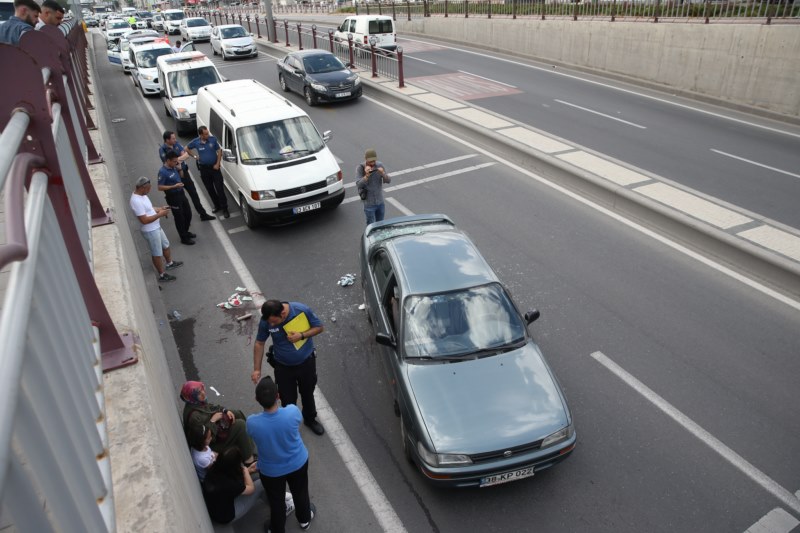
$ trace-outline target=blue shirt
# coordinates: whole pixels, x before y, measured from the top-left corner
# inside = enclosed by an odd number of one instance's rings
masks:
[[[267,477],[280,477],[291,473],[301,468],[308,461],[308,452],[300,436],[299,427],[302,420],[302,414],[296,405],[292,404],[285,407],[281,407],[274,413],[263,412],[249,416],[246,421],[247,434],[252,438],[258,451],[258,470]]]
[[[323,325],[321,321],[307,305],[297,302],[288,302],[289,310],[286,320],[276,326],[270,326],[266,320],[262,318],[259,323],[258,333],[256,338],[257,342],[264,342],[271,336],[276,361],[287,366],[295,366],[304,362],[314,351],[313,339],[309,338],[298,351],[288,339],[283,326],[301,313],[305,313],[309,323],[310,327],[319,327]]]
[[[165,165],[160,168],[158,175],[158,185],[163,186],[172,186],[176,184],[181,182],[180,175],[177,168],[169,168]],[[169,191],[163,191],[166,192],[171,192]]]
[[[166,158],[166,153],[170,151],[174,151],[179,157],[186,149],[178,142],[177,142],[171,147],[165,143],[160,146],[159,152],[159,156],[162,162],[165,162]],[[185,161],[181,161],[181,170],[188,170],[188,166],[187,166]]]
[[[5,43],[14,45],[18,45],[21,37],[25,33],[34,29],[34,27],[16,16],[11,16],[4,24],[0,25],[0,43]]]
[[[193,149],[197,151],[199,159],[198,160],[201,165],[214,165],[217,161],[217,151],[221,149],[216,138],[210,135],[206,142],[204,142],[198,137],[193,140],[187,145],[187,149]]]

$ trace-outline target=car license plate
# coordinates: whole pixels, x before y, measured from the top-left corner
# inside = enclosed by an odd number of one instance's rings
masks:
[[[337,99],[338,98],[351,96],[351,92],[349,91],[346,92],[338,93],[336,95]]]
[[[301,206],[292,209],[294,214],[298,214],[309,211],[321,208],[321,202],[317,202],[312,204]]]
[[[528,467],[516,471],[499,474],[482,478],[479,487],[485,487],[510,482],[525,478],[532,477],[534,474],[534,467]]]

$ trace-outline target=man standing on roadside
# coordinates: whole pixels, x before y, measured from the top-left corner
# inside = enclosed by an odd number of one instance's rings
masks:
[[[222,150],[216,138],[211,136],[207,126],[199,126],[198,131],[198,136],[186,146],[187,150],[196,159],[203,183],[207,190],[213,204],[212,214],[221,210],[225,219],[230,217],[220,166],[222,155]]]
[[[364,163],[359,164],[356,170],[356,185],[360,196],[364,204],[364,211],[367,225],[384,220],[385,210],[385,206],[383,192],[382,188],[384,183],[390,183],[391,179],[385,169],[383,163],[377,160],[376,150],[372,149],[368,149],[365,153],[365,159]]]
[[[177,231],[183,244],[194,246],[196,235],[189,231],[192,215],[189,203],[184,192],[184,186],[178,170],[178,155],[172,151],[165,153],[165,161],[158,173],[158,189],[165,193],[167,202],[173,214]]]
[[[314,391],[317,382],[316,363],[316,354],[312,338],[325,330],[321,321],[307,305],[297,302],[284,302],[272,299],[265,302],[260,310],[262,314],[254,347],[254,369],[251,376],[253,383],[259,383],[266,339],[272,337],[272,352],[268,361],[275,369],[275,378],[284,405],[297,404],[298,388],[303,406],[302,412],[305,425],[318,435],[324,434],[324,428],[316,418]]]
[[[46,25],[59,26],[63,20],[65,13],[64,8],[54,0],[45,0],[41,6],[41,13],[39,17],[39,22],[36,26],[37,30]]]
[[[18,45],[21,37],[25,33],[32,30],[37,23],[39,14],[41,10],[40,6],[33,0],[14,0],[14,15],[9,18],[4,24],[0,25],[0,43],[5,43],[14,45]]]
[[[189,195],[201,221],[205,221],[214,220],[215,218],[207,213],[201,202],[185,161],[190,157],[188,153],[178,141],[174,132],[170,131],[165,131],[162,135],[164,142],[159,149],[159,156],[162,162],[165,162],[167,152],[174,151],[178,156],[179,166],[178,168],[181,175],[181,180],[184,184],[185,192]]]
[[[150,249],[153,264],[159,275],[158,280],[162,282],[174,281],[176,278],[165,271],[182,266],[182,262],[172,260],[168,240],[160,225],[159,219],[168,215],[171,209],[167,206],[154,208],[148,196],[151,186],[150,179],[146,177],[139,177],[135,183],[135,189],[130,199],[130,206],[141,224],[140,230]]]
[[[279,397],[278,388],[270,377],[266,377],[258,382],[256,389],[256,400],[263,407],[264,412],[248,416],[246,424],[247,432],[256,444],[258,455],[257,464],[262,485],[265,490],[270,508],[270,521],[263,529],[269,533],[285,533],[286,511],[285,488],[288,483],[296,508],[296,514],[301,530],[307,530],[315,514],[315,508],[310,501],[308,486],[308,452],[302,440],[299,429],[302,416],[296,405],[291,404],[281,407],[278,402]]]

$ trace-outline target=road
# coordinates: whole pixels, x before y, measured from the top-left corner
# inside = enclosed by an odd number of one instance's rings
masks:
[[[165,224],[176,258],[185,261],[177,282],[160,287],[165,310],[179,309],[182,317],[163,330],[166,341],[174,336],[179,352],[171,363],[173,381],[200,378],[224,393],[226,403],[255,411],[250,380],[252,325],[238,323],[217,307],[239,284],[223,245],[231,243],[266,296],[304,301],[318,312],[327,328],[318,339],[320,388],[407,531],[458,532],[465,531],[743,531],[777,506],[799,517],[800,503],[791,493],[800,488],[800,421],[797,417],[800,331],[800,307],[788,307],[641,232],[633,223],[611,217],[589,203],[567,195],[456,140],[445,138],[387,108],[368,93],[359,101],[306,109],[320,130],[334,130],[330,146],[349,180],[366,147],[375,147],[400,188],[388,191],[387,217],[406,213],[445,212],[469,233],[523,309],[538,307],[543,317],[530,327],[564,389],[574,416],[579,442],[570,460],[532,479],[484,490],[443,491],[430,486],[403,460],[398,424],[369,324],[358,307],[362,300],[358,285],[344,289],[335,283],[341,275],[357,270],[357,244],[365,219],[352,187],[343,206],[293,225],[247,230],[235,208],[230,219],[191,224],[199,243],[194,247],[180,246],[171,220]],[[126,120],[107,124],[113,141],[120,185],[127,190],[138,175],[154,176],[159,164],[156,151],[161,129],[171,129],[158,99],[143,100],[128,78],[105,63],[100,48],[98,91],[112,117]],[[279,91],[273,57],[263,52],[257,60],[217,63],[224,77],[253,77]],[[314,530],[337,531],[369,510],[344,506],[323,508]],[[312,461],[312,476],[325,479],[326,463]],[[324,442],[309,434],[312,458]],[[146,250],[140,246],[142,269],[151,272]],[[491,402],[492,390],[475,390]],[[306,108],[299,95],[289,95],[293,102]],[[336,490],[335,480],[317,491]],[[629,374],[615,373],[609,359]]]

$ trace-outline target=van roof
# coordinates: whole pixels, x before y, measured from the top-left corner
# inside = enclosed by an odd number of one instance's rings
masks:
[[[279,94],[271,90],[256,80],[248,79],[241,79],[210,85],[201,88],[199,94],[206,91],[212,100],[218,101],[229,114],[228,119],[233,118],[240,125],[258,124],[302,116],[307,116],[304,111]],[[235,102],[231,107],[222,102]]]
[[[186,70],[200,66],[205,66],[209,65],[213,66],[213,62],[201,52],[195,51],[190,52],[180,52],[159,57],[157,61],[163,70],[168,69],[172,71],[179,70]]]
[[[383,15],[353,15],[346,18],[353,19],[367,19],[371,20],[382,19],[387,19],[391,20],[392,18],[391,16]]]

